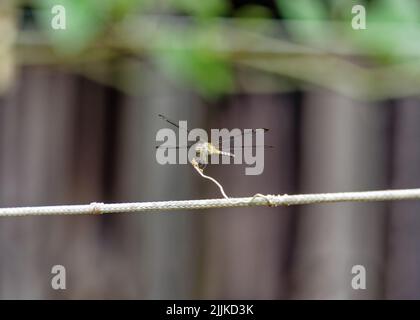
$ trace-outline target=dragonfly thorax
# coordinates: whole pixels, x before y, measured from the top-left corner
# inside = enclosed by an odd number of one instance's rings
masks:
[[[228,152],[225,152],[220,150],[212,144],[208,142],[198,142],[195,148],[196,156],[196,157],[200,159],[202,163],[203,162],[207,162],[208,161],[208,157],[212,155],[222,155],[234,157],[234,155]]]
[[[207,157],[213,154],[219,154],[220,152],[217,148],[210,143],[206,142],[199,142],[196,146],[195,148],[196,156],[202,159]]]

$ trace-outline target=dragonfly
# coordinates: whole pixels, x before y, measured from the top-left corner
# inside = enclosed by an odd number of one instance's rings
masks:
[[[274,147],[270,145],[256,145],[235,147],[234,140],[248,134],[255,134],[259,130],[263,130],[265,134],[269,129],[265,128],[261,128],[257,129],[253,129],[243,134],[234,135],[220,141],[223,146],[223,142],[230,140],[229,147],[230,145],[230,151],[221,150],[213,144],[207,141],[200,140],[197,142],[193,142],[184,146],[174,145],[176,146],[165,146],[165,148],[174,149],[179,149],[195,147],[195,151],[196,159],[198,163],[204,166],[203,169],[207,166],[209,157],[212,155],[218,155],[230,157],[235,157],[234,153],[234,149],[241,148],[239,149],[254,148],[260,148],[269,149]],[[164,121],[180,130],[184,130],[188,133],[191,131],[186,128],[181,127],[174,121],[161,114],[157,115]],[[156,148],[160,148],[162,146],[156,146]]]

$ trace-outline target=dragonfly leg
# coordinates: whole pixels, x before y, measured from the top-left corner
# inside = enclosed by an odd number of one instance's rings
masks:
[[[202,161],[197,160],[197,158],[193,158],[193,160],[191,162],[192,165],[202,172],[203,172],[207,165],[207,163],[203,163]]]

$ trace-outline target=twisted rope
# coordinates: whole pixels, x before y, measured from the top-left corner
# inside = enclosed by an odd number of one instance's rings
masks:
[[[397,200],[420,200],[420,189],[406,189],[404,190],[390,190],[359,192],[331,193],[292,195],[264,195],[258,194],[253,197],[249,197],[221,199],[188,200],[178,201],[168,201],[125,203],[105,204],[96,202],[86,205],[71,205],[28,207],[0,208],[0,217],[7,216],[59,215],[97,214],[116,213],[121,213],[176,210],[204,209],[233,207],[299,205],[338,202],[382,201]]]

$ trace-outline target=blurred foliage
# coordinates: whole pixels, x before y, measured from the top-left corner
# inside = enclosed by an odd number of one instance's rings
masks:
[[[165,33],[157,42],[156,48],[153,52],[153,56],[166,73],[170,75],[173,79],[180,79],[186,83],[198,89],[200,93],[208,97],[211,97],[230,90],[233,85],[233,80],[228,62],[222,55],[218,54],[207,46],[207,42],[215,36],[217,36],[217,29],[205,28],[204,26],[199,30],[193,30],[185,31],[182,35]]]
[[[420,3],[416,0],[406,0],[402,1],[390,0],[374,1],[368,8],[368,16],[370,24],[360,38],[359,46],[366,47],[372,52],[379,53],[380,58],[385,58],[385,61],[396,62],[405,60],[406,57],[400,54],[403,52],[420,53],[420,43],[418,40],[420,36]]]
[[[286,19],[310,21],[310,23],[290,24],[288,30],[294,39],[301,42],[319,47],[328,46],[327,49],[334,46],[334,42],[338,38],[348,46],[353,46],[355,50],[359,49],[363,52],[369,52],[378,58],[377,62],[400,62],[408,57],[402,53],[412,52],[410,53],[420,54],[420,44],[417,40],[420,36],[420,2],[416,0],[379,0],[367,2],[363,1],[340,1],[300,0],[290,1],[284,0],[277,0],[278,7]],[[350,10],[355,4],[364,5],[366,9],[367,28],[361,32],[349,28],[353,15]],[[334,22],[344,22],[345,26],[333,25]]]
[[[386,21],[391,22],[399,22],[401,23],[410,22],[414,23],[419,22],[420,12],[420,4],[418,0],[405,0],[401,1],[391,0],[374,1],[370,7],[369,5],[369,20],[373,22],[382,22]]]
[[[420,1],[414,0],[276,0],[278,15],[282,17],[281,24],[275,23],[273,10],[257,4],[248,4],[235,7],[228,0],[160,0],[48,0],[22,1],[36,8],[39,25],[48,38],[57,56],[67,59],[74,59],[95,49],[108,50],[113,54],[124,53],[121,47],[115,45],[118,26],[125,23],[135,26],[135,21],[154,17],[157,22],[164,20],[175,23],[173,27],[160,28],[132,29],[120,37],[135,40],[128,50],[130,54],[153,61],[171,78],[178,83],[189,85],[205,96],[214,96],[231,91],[235,84],[232,64],[246,66],[292,78],[334,87],[336,76],[327,80],[322,78],[322,66],[313,66],[303,61],[312,74],[304,74],[301,70],[302,61],[287,56],[288,50],[318,50],[335,53],[343,49],[345,54],[366,55],[371,65],[384,66],[405,62],[414,63],[417,70],[417,58],[420,54]],[[67,28],[66,32],[55,31],[51,29],[52,6],[62,4],[67,10]],[[351,9],[356,3],[366,6],[367,30],[352,30],[351,23],[353,16]],[[346,68],[355,74],[361,72],[356,78],[377,77],[373,72],[358,69],[347,63]],[[176,24],[181,16],[184,24],[181,28]],[[319,59],[317,63],[328,65],[329,61]],[[222,17],[235,17],[233,23]],[[220,51],[220,37],[225,37]],[[248,39],[258,39],[258,46]],[[244,45],[249,45],[249,52],[244,52]],[[151,31],[150,40],[143,34]],[[290,65],[291,61],[300,61],[298,65]],[[401,68],[400,72],[406,72],[411,68]],[[271,60],[263,61],[268,55]],[[278,32],[280,24],[283,31]],[[396,76],[408,76],[402,73]]]
[[[70,1],[60,0],[41,0],[42,10],[38,11],[41,24],[44,30],[50,38],[53,46],[57,50],[62,54],[74,54],[84,49],[93,40],[100,30],[103,22],[101,12],[96,9],[95,2],[91,1],[75,0]],[[51,8],[57,5],[63,5],[66,10],[66,30],[57,32],[51,28],[51,21],[52,15]]]
[[[325,1],[309,0],[296,0],[292,1],[284,0],[277,0],[277,3],[280,9],[284,16],[290,19],[314,20],[325,19],[327,18],[327,9],[325,5]]]
[[[219,0],[198,1],[192,0],[173,0],[156,2],[145,0],[40,0],[39,18],[43,29],[50,38],[53,46],[59,54],[68,55],[77,55],[93,44],[106,41],[107,33],[115,22],[135,13],[150,12],[178,13],[194,17],[198,25],[195,31],[186,36],[177,34],[173,31],[167,34],[163,34],[161,39],[155,39],[158,43],[157,47],[169,46],[175,38],[177,43],[173,50],[156,50],[153,46],[150,52],[154,60],[159,62],[164,71],[175,79],[181,79],[190,84],[203,94],[209,96],[216,95],[231,88],[232,78],[228,63],[224,58],[205,48],[193,49],[195,44],[199,42],[203,34],[202,30],[206,31],[206,27],[201,28],[200,24],[204,25],[207,18],[226,14],[229,8],[227,0]],[[65,32],[57,32],[51,28],[51,8],[55,5],[62,5],[66,8],[67,28]]]
[[[325,1],[309,0],[296,0],[292,1],[284,0],[277,0],[278,5],[286,19],[308,20],[312,22],[311,24],[294,24],[292,28],[287,28],[294,38],[307,43],[321,43],[322,40],[329,31],[324,24],[315,24],[314,22],[318,20],[326,20],[328,16],[327,9],[325,5]]]
[[[150,0],[39,0],[37,8],[38,16],[39,20],[44,31],[50,38],[55,49],[62,54],[72,55],[80,52],[97,40],[97,39],[111,25],[122,19],[135,10],[150,3]],[[62,5],[66,10],[66,28],[65,32],[58,32],[51,28],[52,8],[57,5]]]
[[[226,14],[229,8],[229,2],[225,0],[207,0],[203,1],[191,0],[169,0],[169,5],[173,8],[181,11],[197,18],[202,18],[218,16]]]
[[[14,60],[13,47],[15,40],[16,35],[15,24],[15,20],[13,12],[13,8],[10,1],[6,1],[4,2],[0,2],[0,34],[2,34],[2,37],[0,37],[0,94],[9,89],[10,88],[15,75],[14,64]]]
[[[236,10],[233,15],[234,17],[239,18],[243,18],[247,19],[250,18],[269,19],[273,18],[273,15],[271,11],[267,8],[261,6],[255,5],[244,5]]]

